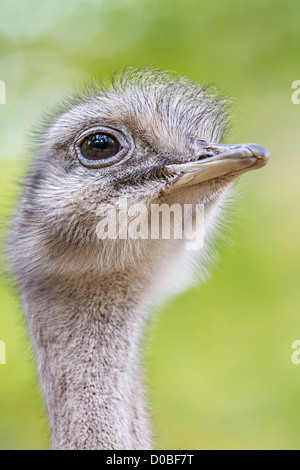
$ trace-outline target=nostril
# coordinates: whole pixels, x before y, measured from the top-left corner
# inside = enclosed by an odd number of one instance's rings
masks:
[[[206,151],[208,152],[203,153],[200,155],[199,155],[197,159],[198,161],[210,158],[214,156],[215,155],[214,152]]]

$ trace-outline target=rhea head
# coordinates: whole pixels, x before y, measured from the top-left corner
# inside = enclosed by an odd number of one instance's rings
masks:
[[[33,246],[23,257],[23,270],[40,275],[35,262],[37,256],[44,259],[43,270],[50,274],[54,272],[89,272],[100,269],[101,273],[133,267],[164,263],[169,266],[183,249],[182,240],[101,240],[97,235],[97,225],[109,206],[116,206],[122,198],[126,198],[129,208],[132,204],[141,203],[149,207],[153,204],[200,204],[204,206],[206,225],[206,239],[208,240],[228,196],[233,181],[245,172],[265,166],[269,156],[267,149],[255,144],[230,145],[222,143],[228,127],[230,113],[227,100],[217,95],[212,88],[200,86],[188,79],[171,74],[149,70],[143,71],[127,70],[108,86],[98,85],[92,90],[73,100],[53,118],[41,135],[36,163],[28,179],[20,219],[25,237],[30,236]],[[29,235],[24,227],[31,227]]]

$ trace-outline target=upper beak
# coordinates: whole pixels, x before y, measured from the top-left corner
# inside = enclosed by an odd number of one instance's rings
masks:
[[[266,165],[270,156],[269,150],[259,145],[250,143],[237,145],[212,144],[199,140],[196,143],[199,150],[197,153],[198,160],[181,164],[167,165],[166,168],[169,173],[179,176],[173,182],[170,189],[193,185],[217,178],[225,178],[229,181],[234,179],[247,171],[260,168]]]

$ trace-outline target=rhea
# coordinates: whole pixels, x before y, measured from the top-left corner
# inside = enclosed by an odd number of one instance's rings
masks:
[[[48,120],[39,137],[35,158],[25,182],[23,192],[14,217],[10,249],[13,272],[19,289],[37,362],[39,377],[49,417],[53,449],[152,449],[153,443],[144,386],[142,363],[143,338],[151,309],[164,299],[185,289],[193,283],[208,261],[211,243],[235,179],[247,171],[263,167],[270,156],[265,148],[255,144],[225,145],[223,141],[229,118],[227,101],[209,87],[201,86],[186,78],[163,72],[127,70],[109,85],[99,84],[89,91],[73,99]],[[122,228],[118,227],[116,237],[99,236],[99,222],[108,215],[108,209],[119,205],[120,197],[130,208],[137,203],[148,209],[155,204],[204,207],[205,232],[204,245],[198,250],[187,250],[185,237],[174,237],[174,227],[169,238],[117,236]],[[193,213],[189,223],[197,216]]]

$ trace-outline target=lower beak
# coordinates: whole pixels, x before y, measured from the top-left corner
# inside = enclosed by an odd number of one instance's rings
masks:
[[[181,164],[167,165],[166,168],[169,173],[178,176],[173,182],[170,189],[176,189],[181,187],[194,185],[215,179],[221,178],[227,181],[233,180],[242,174],[248,171],[261,168],[266,165],[270,156],[269,151],[265,148],[256,144],[227,145],[223,144],[210,144],[200,140],[196,142],[199,151],[198,160]]]

